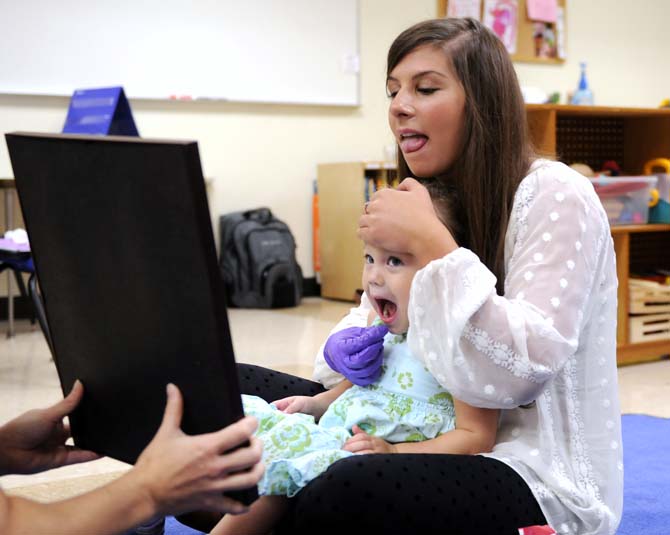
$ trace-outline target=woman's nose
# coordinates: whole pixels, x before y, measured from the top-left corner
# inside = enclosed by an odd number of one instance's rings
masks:
[[[410,116],[414,114],[414,108],[412,104],[410,96],[403,92],[398,92],[395,96],[391,101],[390,110],[393,115],[397,117],[406,116]]]

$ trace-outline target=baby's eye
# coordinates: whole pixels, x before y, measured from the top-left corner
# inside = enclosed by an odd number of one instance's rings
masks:
[[[365,263],[368,264],[373,264],[374,262],[374,261],[371,255],[367,254],[365,254]]]
[[[398,91],[397,90],[393,90],[393,91],[387,89],[386,93],[388,98],[394,99],[393,98],[397,95]]]
[[[387,262],[389,266],[395,267],[402,266],[403,264],[402,259],[401,261],[398,257],[392,256],[390,257],[389,257]]]

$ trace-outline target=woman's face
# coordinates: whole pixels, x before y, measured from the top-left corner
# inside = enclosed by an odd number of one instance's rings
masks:
[[[387,91],[391,99],[389,110],[389,121],[391,129],[410,169],[417,177],[433,177],[444,173],[454,162],[461,148],[461,140],[464,122],[465,94],[463,88],[443,50],[432,45],[425,45],[417,48],[402,59],[391,72],[387,81]]]

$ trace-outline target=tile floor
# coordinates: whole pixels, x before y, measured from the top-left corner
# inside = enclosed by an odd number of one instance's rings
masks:
[[[308,297],[300,307],[270,311],[233,309],[228,312],[237,361],[270,367],[310,378],[313,357],[330,330],[349,310],[351,304]],[[41,407],[56,401],[62,396],[53,362],[41,332],[26,321],[17,321],[17,335],[11,339],[5,339],[6,323],[0,322],[0,424],[29,408]],[[30,476],[7,476],[0,478],[0,486],[12,493],[31,497],[45,501],[74,494],[101,484],[117,476],[128,468],[125,464],[109,459],[101,459],[88,464],[62,468]],[[622,409],[623,413],[644,413],[670,418],[670,359],[651,363],[627,366],[619,369],[619,380]]]
[[[352,304],[307,297],[297,308],[270,310],[253,310],[231,309],[228,314],[237,361],[261,365],[305,377],[310,378],[314,356],[332,328],[351,308]],[[47,345],[39,328],[31,325],[27,320],[16,321],[16,336],[10,339],[5,338],[6,322],[0,322],[0,424],[26,410],[51,404],[62,397],[56,370]],[[125,464],[107,457],[87,464],[65,467],[29,476],[0,476],[0,486],[12,493],[46,501],[75,494],[101,484],[118,475],[128,468]]]

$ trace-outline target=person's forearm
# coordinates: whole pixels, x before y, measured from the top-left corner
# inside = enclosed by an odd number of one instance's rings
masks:
[[[443,257],[458,249],[458,245],[448,231],[443,227],[436,227],[430,235],[424,237],[424,240],[416,242],[415,250],[411,251],[418,260],[420,266],[425,266],[432,261]],[[430,232],[427,228],[426,233]]]
[[[314,396],[314,400],[317,402],[319,409],[319,414],[314,415],[317,419],[320,418],[334,400],[338,398],[342,393],[353,386],[353,383],[345,379],[331,389]]]
[[[5,535],[49,533],[51,535],[70,535],[74,533],[104,535],[122,533],[142,523],[158,513],[151,497],[145,492],[137,474],[132,470],[113,482],[89,493],[63,501],[45,504],[17,497],[0,497],[5,503],[0,506],[0,534]]]
[[[352,387],[353,383],[346,379],[345,379],[331,389],[314,396],[319,399],[319,401],[324,403],[328,406],[343,393],[348,389]]]
[[[490,437],[479,435],[468,430],[462,429],[454,429],[434,439],[424,441],[400,443],[394,444],[396,453],[409,453],[436,454],[440,453],[451,454],[461,454],[465,455],[476,454],[491,451],[494,442]]]

